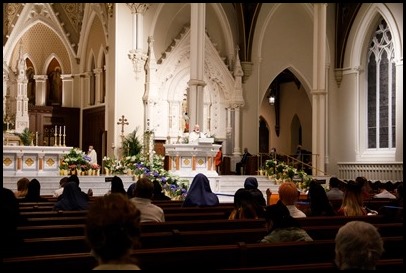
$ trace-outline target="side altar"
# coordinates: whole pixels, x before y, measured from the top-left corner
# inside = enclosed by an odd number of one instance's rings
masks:
[[[170,172],[181,177],[193,177],[198,173],[202,173],[209,177],[218,176],[214,162],[214,158],[218,150],[221,145],[217,144],[213,144],[214,140],[213,138],[200,138],[196,144],[164,144],[166,154],[169,158],[169,172]]]
[[[11,146],[3,145],[3,175],[44,176],[53,175],[51,176],[59,175],[59,166],[64,155],[68,153],[74,147],[52,146]]]

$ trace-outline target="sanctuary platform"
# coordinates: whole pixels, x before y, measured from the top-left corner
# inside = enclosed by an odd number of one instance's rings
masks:
[[[218,175],[216,176],[208,176],[212,191],[218,195],[220,202],[234,202],[233,196],[237,189],[244,187],[244,180],[250,176],[240,175]],[[111,186],[111,176],[99,175],[101,176],[79,176],[81,189],[86,193],[90,187],[92,189],[94,196],[99,196],[103,195],[109,191]],[[50,176],[38,176],[29,175],[25,176],[29,179],[37,178],[41,184],[41,195],[52,195],[55,190],[59,188],[59,181],[63,176],[56,175]],[[266,189],[270,188],[272,192],[277,193],[278,185],[276,185],[265,176],[254,176],[258,179],[259,188],[263,193],[266,199]],[[14,191],[17,189],[17,182],[23,175],[9,175],[3,174],[3,186]],[[126,190],[135,180],[134,176],[124,175],[118,175],[123,181]],[[193,178],[192,176],[188,177],[183,177],[181,178],[187,178],[191,184]]]

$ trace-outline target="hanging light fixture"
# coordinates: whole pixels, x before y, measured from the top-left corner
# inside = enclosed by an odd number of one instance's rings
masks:
[[[272,89],[270,89],[269,103],[270,105],[274,105],[275,101],[275,95]]]

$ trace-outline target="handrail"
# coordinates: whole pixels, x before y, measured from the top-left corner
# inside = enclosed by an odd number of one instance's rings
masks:
[[[307,163],[302,160],[297,159],[297,158],[290,155],[284,154],[278,154],[279,156],[286,157],[288,160],[287,164],[291,164],[291,162],[299,163],[303,169],[303,166],[306,166],[312,169],[312,176],[314,171],[315,173],[314,177],[318,175],[318,173],[322,173],[323,175],[328,176],[328,173],[322,170],[315,167],[311,164]],[[276,159],[277,156],[276,155],[273,157],[266,153],[258,153],[260,160],[258,160],[258,170],[260,167],[260,162],[262,162],[262,156],[267,155],[271,157],[272,159]],[[320,154],[307,154],[312,156],[312,162],[313,160],[313,155],[315,158],[315,166],[317,166],[317,159],[319,155]],[[303,159],[303,156],[305,155],[301,155],[301,159]]]

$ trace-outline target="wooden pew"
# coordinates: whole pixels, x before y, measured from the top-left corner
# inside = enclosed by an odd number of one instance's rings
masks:
[[[309,264],[309,263],[290,265],[263,266],[261,267],[247,267],[233,268],[228,270],[241,270],[245,271],[258,270],[289,270],[289,271],[294,270],[302,270],[300,271],[307,270],[329,270],[336,271],[338,270],[334,262],[326,262],[324,263],[313,263]],[[378,260],[376,266],[376,270],[399,270],[404,269],[403,259],[399,258],[400,259],[384,259]]]
[[[85,223],[86,215],[81,216],[62,216],[40,217],[30,217],[26,218],[26,221],[22,222],[21,225],[32,225],[30,226],[39,225],[45,225],[72,224],[76,224]],[[228,215],[224,212],[203,212],[199,213],[183,213],[165,214],[165,220],[169,221],[188,220],[204,220],[223,219],[227,219]]]
[[[304,226],[303,228],[314,240],[333,239],[337,233],[341,225],[332,226]],[[378,228],[378,230],[382,237],[393,236],[399,236],[403,235],[404,231],[403,227],[403,223],[375,223],[374,226]]]
[[[301,264],[322,263],[332,263],[334,258],[334,250],[335,244],[334,240],[321,240],[310,242],[290,242],[270,244],[259,243],[249,244],[242,243],[226,245],[182,247],[168,248],[142,249],[134,249],[131,254],[138,260],[138,264],[142,269],[149,270],[167,270],[191,267],[201,270],[226,269],[230,269],[277,266]],[[32,270],[44,272],[53,271],[57,268],[62,268],[65,270],[89,270],[94,267],[95,261],[88,251],[79,253],[28,256],[26,257],[15,257],[3,259],[3,268],[5,272],[27,270]],[[384,237],[385,251],[381,259],[403,259],[403,236],[399,237]]]
[[[155,222],[145,222],[141,223],[141,229],[143,233],[166,232],[176,229],[181,231],[227,229],[236,229],[261,228],[265,227],[265,219],[246,219],[232,220],[232,221],[225,219],[216,219],[214,220],[183,220],[177,221]],[[85,224],[55,225],[43,225],[37,226],[35,225],[31,226],[27,225],[18,227],[17,230],[22,238],[29,238],[69,236],[73,236],[84,235]]]
[[[141,248],[159,248],[172,247],[206,245],[233,244],[237,242],[252,243],[259,242],[267,233],[266,227],[260,228],[240,229],[185,231],[174,230],[165,232],[142,233],[140,238],[141,244]],[[84,247],[85,236],[67,236],[65,237],[59,237],[37,238],[24,239],[24,243],[19,253],[22,255],[27,256],[35,254],[67,253],[78,252],[82,252],[89,249]],[[312,226],[304,228],[315,241],[328,240],[334,240],[336,234],[340,226]],[[395,236],[399,237],[403,235],[403,223],[390,223],[388,224],[376,224],[383,238]]]

